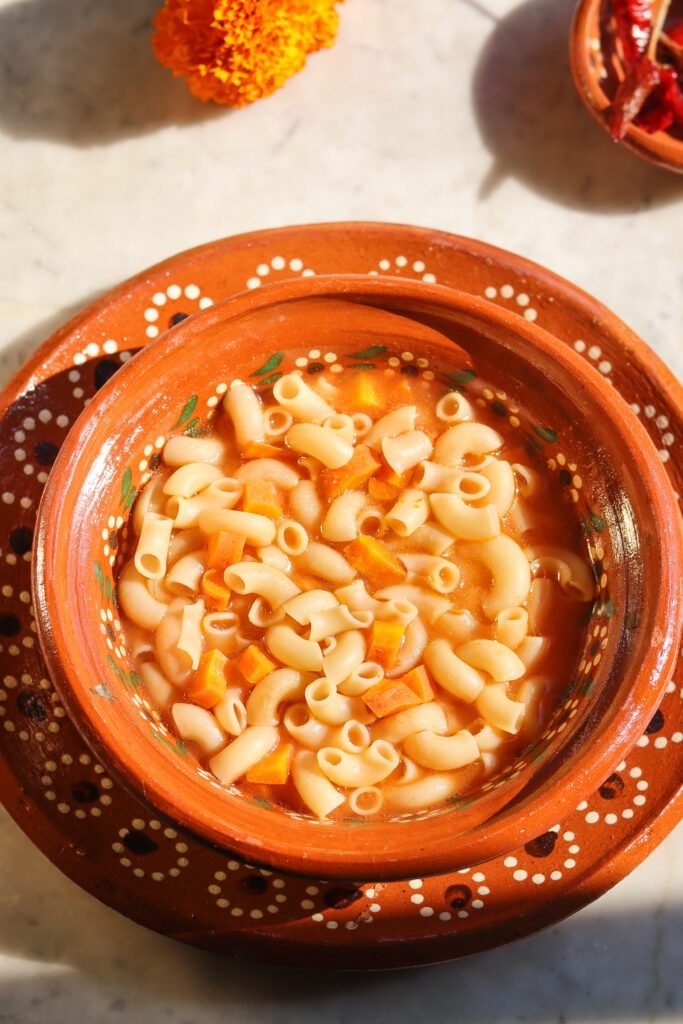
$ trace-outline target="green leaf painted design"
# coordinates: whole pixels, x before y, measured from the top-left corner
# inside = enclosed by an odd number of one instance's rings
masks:
[[[464,369],[446,375],[448,380],[456,385],[463,386],[471,383],[476,379],[477,375],[475,371],[471,369]]]
[[[129,674],[129,680],[131,685],[133,689],[138,689],[140,686],[140,679],[135,671],[131,671]]]
[[[626,617],[624,625],[626,630],[633,631],[639,628],[640,624],[640,613],[636,611],[637,612],[629,612]]]
[[[535,754],[531,758],[532,763],[536,763],[542,760],[545,756],[547,752],[548,746],[544,746],[539,748]]]
[[[530,434],[525,434],[524,438],[532,447],[538,451],[543,451],[543,446],[540,440],[536,437]]]
[[[192,417],[198,402],[198,395],[193,395],[187,400],[173,429],[175,429],[183,425]]]
[[[611,619],[616,613],[616,607],[610,597],[606,594],[606,599],[603,606],[603,614],[607,619]]]
[[[94,687],[90,687],[90,691],[102,699],[114,702],[116,698],[109,688],[106,683],[100,683]]]
[[[359,352],[349,353],[350,357],[361,360],[367,360],[372,359],[385,353],[387,350],[386,346],[371,346]]]
[[[107,660],[111,667],[114,672],[121,682],[126,682],[126,678],[122,669],[121,668],[110,654],[107,654]]]
[[[591,535],[592,531],[591,526],[587,518],[581,517],[580,523],[584,533],[587,537]]]
[[[535,433],[544,441],[548,443],[553,443],[557,441],[558,435],[556,431],[549,427],[536,425],[534,428]]]
[[[474,803],[474,799],[465,797],[457,796],[458,795],[448,798],[447,803],[452,806],[457,810],[465,810]]]
[[[367,362],[355,364],[349,367],[354,370],[376,370],[376,364]]]
[[[599,533],[603,532],[606,528],[607,524],[605,519],[598,515],[590,511],[590,520],[592,525],[595,532]]]
[[[129,509],[133,502],[136,496],[136,488],[133,487],[129,492],[124,505],[124,511]]]
[[[109,576],[105,576],[105,589],[106,599],[108,603],[111,598],[111,582]]]
[[[189,754],[189,749],[186,744],[182,739],[177,739],[175,746],[175,751],[183,757],[187,757]]]
[[[132,472],[130,467],[127,467],[123,475],[121,489],[121,494],[120,503],[123,503],[126,499],[129,493],[132,483]]]
[[[581,691],[582,696],[588,696],[591,692],[593,688],[593,681],[592,677],[589,677],[584,684]]]
[[[96,578],[98,582],[101,594],[103,594],[104,590],[104,575],[99,561],[94,561],[94,570]]]
[[[367,819],[356,817],[347,817],[343,819],[344,826],[349,827],[361,827],[366,825],[369,823]]]
[[[278,352],[271,355],[262,366],[251,374],[252,377],[261,376],[269,374],[278,368],[284,357],[284,353]]]
[[[269,376],[263,379],[259,382],[259,386],[271,386],[278,380],[282,377],[283,373],[279,371],[269,375]]]
[[[273,808],[272,802],[263,797],[258,796],[254,796],[252,801],[261,807],[268,810],[272,810]]]

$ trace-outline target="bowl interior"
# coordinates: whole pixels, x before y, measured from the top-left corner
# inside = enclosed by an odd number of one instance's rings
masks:
[[[662,626],[662,607],[673,609],[669,632],[677,630],[678,608],[666,566],[679,541],[674,518],[663,535],[660,509],[669,507],[668,486],[651,445],[632,415],[594,371],[516,315],[446,289],[403,282],[316,279],[275,286],[224,303],[182,323],[126,365],[98,395],[73,430],[53,470],[41,509],[35,583],[41,640],[61,697],[89,740],[125,782],[160,811],[206,840],[264,865],[341,877],[400,877],[460,867],[514,847],[531,826],[542,832],[613,769],[652,711],[664,685],[673,639]],[[560,702],[542,734],[509,766],[474,792],[431,811],[389,818],[316,821],[223,786],[199,765],[158,712],[132,668],[117,611],[116,575],[128,542],[128,523],[135,497],[157,468],[164,443],[174,434],[202,435],[233,378],[251,381],[265,395],[280,375],[298,368],[305,377],[327,372],[333,377],[358,364],[389,376],[436,377],[512,425],[532,458],[556,474],[582,526],[595,580],[595,599],[586,616],[585,640]],[[655,630],[661,642],[656,651],[650,642]]]

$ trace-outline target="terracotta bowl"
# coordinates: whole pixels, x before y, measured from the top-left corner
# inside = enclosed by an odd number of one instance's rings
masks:
[[[570,35],[570,61],[576,87],[585,106],[602,127],[608,132],[607,111],[611,103],[612,90],[607,91],[609,78],[603,48],[604,43],[601,16],[604,6],[604,0],[580,0],[576,9]],[[659,166],[678,173],[683,173],[683,141],[666,132],[648,133],[634,125],[629,125],[622,144],[640,156]]]
[[[46,486],[37,525],[33,586],[40,638],[49,669],[68,711],[99,758],[157,812],[206,841],[259,865],[331,878],[406,878],[457,869],[500,855],[541,834],[599,786],[643,732],[670,677],[681,625],[679,518],[672,491],[650,440],[627,405],[589,365],[538,327],[503,308],[444,287],[402,279],[343,276],[291,280],[238,296],[184,321],[127,363],[95,397],[68,435]],[[452,373],[467,395],[509,420],[531,453],[558,475],[583,524],[597,585],[578,665],[544,733],[506,769],[475,792],[435,810],[374,821],[366,818],[318,822],[225,788],[203,769],[161,720],[132,669],[118,619],[115,580],[134,496],[158,464],[160,447],[175,433],[195,433],[210,420],[221,395],[235,376],[256,382],[262,391],[298,364],[305,375],[328,367],[336,374],[360,360],[386,374]]]

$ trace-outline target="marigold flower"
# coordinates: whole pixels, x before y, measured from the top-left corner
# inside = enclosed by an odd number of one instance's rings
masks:
[[[237,108],[269,95],[284,84],[287,79],[302,69],[309,53],[332,45],[338,28],[337,0],[167,0],[154,17],[155,32],[153,46],[157,59],[177,76],[186,76],[190,91],[199,99]]]

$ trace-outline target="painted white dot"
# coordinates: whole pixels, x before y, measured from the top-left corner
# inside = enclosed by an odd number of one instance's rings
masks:
[[[589,811],[585,816],[585,821],[589,824],[593,824],[598,822],[601,816],[595,811]]]
[[[144,317],[147,322],[152,323],[158,320],[159,316],[159,311],[152,306],[144,311]]]
[[[185,287],[184,291],[185,297],[191,300],[195,300],[199,297],[200,293],[200,288],[196,284],[192,283]]]
[[[461,919],[465,919],[469,917],[469,916],[468,912],[464,910],[461,910],[457,912],[457,917]]]
[[[381,905],[375,902],[373,902],[373,903],[369,905],[369,910],[374,914],[381,912]]]
[[[637,403],[632,403],[631,406],[631,410],[637,415],[639,414],[641,410],[639,404]]]
[[[644,413],[647,418],[654,418],[656,410],[654,406],[650,405],[644,406]]]
[[[642,777],[642,768],[638,767],[633,767],[629,772],[630,776],[635,779]]]
[[[273,887],[277,889],[280,889],[285,887],[285,883],[283,879],[277,878],[273,880]]]
[[[541,873],[536,873],[532,876],[531,880],[533,884],[540,885],[545,882],[545,875]]]
[[[69,423],[69,418],[65,415],[61,414],[57,417],[56,422],[57,426],[63,429],[63,428],[67,427]]]
[[[443,911],[438,914],[439,920],[446,922],[446,921],[450,921],[452,917],[451,913],[447,911]]]
[[[408,882],[408,886],[412,889],[420,889],[423,885],[423,881],[420,879],[413,879]]]
[[[627,808],[622,811],[622,817],[625,819],[630,819],[634,817],[634,812],[631,808]]]
[[[124,351],[119,354],[119,358],[122,364],[127,361],[132,357],[133,353],[132,351]]]
[[[484,907],[484,903],[482,900],[478,899],[474,899],[471,904],[472,908],[476,909],[480,909]]]
[[[271,265],[274,270],[280,271],[284,269],[286,265],[285,259],[281,256],[276,256],[271,259]]]
[[[643,735],[637,741],[636,745],[641,748],[649,746],[649,738],[647,735]]]
[[[578,805],[577,806],[576,810],[580,812],[584,810],[588,807],[588,803],[584,800]]]
[[[484,291],[485,297],[489,299],[495,299],[497,295],[497,288],[493,286],[487,286]]]
[[[247,281],[247,288],[251,290],[258,288],[261,284],[260,278],[256,277],[250,277]]]
[[[606,824],[611,825],[615,824],[618,820],[618,816],[614,813],[609,813],[605,815],[604,820]]]
[[[485,896],[490,894],[490,887],[482,885],[477,888],[477,893],[480,895]]]
[[[683,742],[683,732],[678,731],[673,733],[671,739],[673,743],[678,744]]]
[[[563,835],[563,839],[567,842],[571,842],[575,838],[575,834],[574,833],[570,831],[566,831]]]
[[[610,373],[612,369],[612,364],[607,360],[602,360],[598,365],[598,370],[605,375]]]
[[[500,289],[500,293],[502,297],[507,299],[511,298],[514,294],[514,288],[509,284],[504,284]]]
[[[15,497],[13,493],[6,491],[2,495],[2,499],[4,503],[10,505],[14,503]]]
[[[424,895],[420,893],[415,893],[411,895],[410,900],[413,904],[420,904],[424,902]]]
[[[145,333],[148,338],[154,338],[158,336],[159,332],[159,328],[151,323],[146,329]]]
[[[14,441],[19,444],[22,444],[26,439],[26,435],[24,431],[18,430],[14,434]]]
[[[402,255],[396,257],[395,262],[397,267],[404,267],[407,265],[408,261],[406,257]]]
[[[34,471],[33,465],[26,463],[23,468],[24,475],[33,475]],[[40,474],[37,478],[40,479]]]
[[[200,298],[198,305],[200,309],[205,309],[209,308],[214,305],[214,300],[207,296],[203,296],[205,297]]]
[[[675,438],[673,434],[669,432],[663,434],[661,438],[662,444],[668,447],[672,446],[674,444]]]
[[[428,907],[420,907],[419,913],[421,916],[426,918],[434,915],[434,911],[433,908],[426,906]]]
[[[100,352],[99,345],[91,341],[84,349],[84,353],[87,357],[92,358],[96,357]]]
[[[413,263],[412,268],[415,273],[422,273],[425,269],[425,264],[422,260],[418,260]]]
[[[20,499],[20,503],[21,507],[27,509],[31,507],[32,503],[32,499],[25,496]]]
[[[429,272],[422,275],[422,281],[425,283],[436,283],[437,279],[435,274]]]
[[[593,360],[597,360],[602,355],[602,351],[600,347],[596,345],[592,345],[588,350],[588,354],[589,358]]]
[[[84,394],[84,390],[80,387],[77,387],[73,389],[72,393],[74,397],[78,399],[82,398]]]
[[[532,307],[528,307],[524,312],[523,316],[527,320],[531,322],[537,321],[538,314],[536,309]]]
[[[75,354],[73,360],[75,365],[83,365],[86,361],[86,356],[81,352]]]
[[[567,858],[564,862],[564,867],[567,869],[573,869],[576,865],[576,861],[572,858]]]
[[[585,352],[586,348],[586,344],[583,340],[579,339],[574,342],[574,349],[579,353]]]
[[[292,271],[296,272],[300,272],[303,268],[303,264],[302,260],[298,258],[295,258],[290,260],[289,266]]]
[[[330,930],[335,930],[339,927],[339,923],[337,921],[331,920],[326,923],[326,928]]]
[[[485,876],[482,872],[477,872],[472,875],[472,880],[477,883],[485,881]]]
[[[14,453],[14,456],[17,461],[24,461],[26,458],[26,451],[21,448],[17,448]]]
[[[573,844],[568,847],[568,852],[573,855],[578,853],[580,850],[580,846],[577,844]]]
[[[270,267],[268,264],[262,263],[257,268],[256,272],[258,276],[263,277],[269,275],[270,271]]]
[[[521,291],[516,297],[516,303],[521,307],[528,307],[530,300],[529,295]]]
[[[512,878],[517,881],[524,881],[528,876],[528,872],[523,869],[518,869],[513,872]]]

